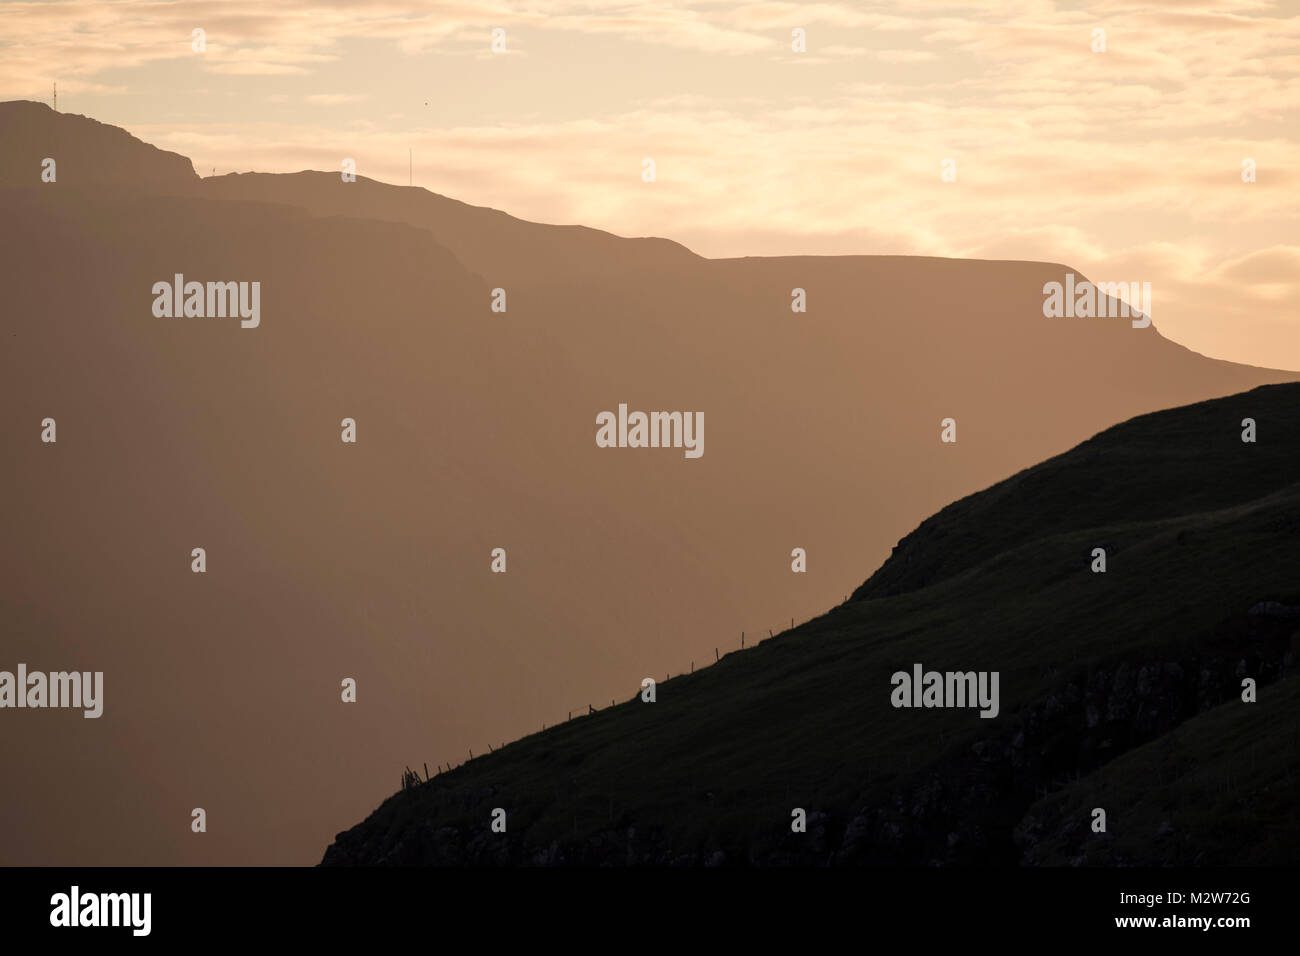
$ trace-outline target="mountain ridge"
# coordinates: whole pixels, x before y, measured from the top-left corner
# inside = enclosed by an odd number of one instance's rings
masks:
[[[769,641],[658,686],[656,702],[629,701],[517,741],[425,781],[414,780],[328,847],[323,865],[934,864],[1120,864],[1287,862],[1294,844],[1277,838],[1298,785],[1284,769],[1300,752],[1290,738],[1300,699],[1287,673],[1300,649],[1298,621],[1261,612],[1261,601],[1300,604],[1300,587],[1288,572],[1300,550],[1300,385],[1279,385],[1129,420],[1038,466],[1057,487],[1041,508],[1080,499],[1083,527],[1039,526],[1014,545],[990,544],[980,562],[897,595],[854,599]],[[983,722],[964,712],[889,710],[889,669],[912,663],[965,668],[1001,665],[1004,719]],[[1168,750],[1158,743],[1169,734],[1182,741],[1181,759],[1162,781],[1164,806],[1181,787],[1202,789],[1248,748],[1257,774],[1217,794],[1217,806],[1271,808],[1268,819],[1238,819],[1220,839],[1221,820],[1188,799],[1163,812],[1144,803],[1148,789],[1131,777]],[[1202,488],[1150,480],[1104,524],[1091,524],[1086,493],[1099,458],[1125,477],[1149,470],[1176,481],[1189,439],[1198,434],[1209,443],[1200,456],[1218,490],[1242,478],[1246,489],[1206,497]],[[1266,447],[1242,443],[1235,417],[1250,406],[1269,435]],[[1104,537],[1111,566],[1104,575],[1091,573],[1089,548]],[[1203,762],[1187,726],[1219,728]],[[1261,704],[1241,704],[1238,677],[1257,677]],[[971,497],[1005,502],[1020,474]],[[948,521],[989,519],[962,501],[948,507]],[[1164,516],[1134,518],[1136,500],[1164,503]],[[1108,808],[1110,831],[1091,832],[1091,807]],[[789,833],[791,807],[807,810],[808,833]],[[488,810],[506,810],[508,833],[491,833]],[[864,743],[842,722],[855,711],[873,743]],[[1274,745],[1224,743],[1224,727]],[[1045,645],[1034,638],[1073,630],[1091,635]],[[1240,549],[1246,552],[1237,569],[1221,563]],[[734,739],[739,756],[718,746]]]
[[[58,182],[76,189],[109,185],[145,188],[173,187],[197,184],[201,180],[188,157],[153,146],[121,128],[83,115],[57,112],[37,100],[0,101],[0,139],[6,147],[0,153],[0,186],[41,186],[42,159],[52,157],[57,163]],[[151,178],[146,182],[133,170],[137,163],[146,166]]]

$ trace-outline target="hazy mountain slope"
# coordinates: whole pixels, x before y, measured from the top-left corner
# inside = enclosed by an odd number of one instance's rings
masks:
[[[147,144],[118,127],[101,123],[81,115],[58,113],[45,104],[32,101],[0,101],[0,186],[40,186],[44,158],[55,159],[56,183],[67,189],[129,185],[152,189],[183,188],[198,185],[199,179],[189,158]]]
[[[1259,389],[1247,396],[1268,436],[1266,480],[1249,452],[1218,440],[1243,396],[1133,420],[1011,481],[1044,476],[1044,497],[1023,502],[1026,532],[1015,546],[989,551],[965,571],[898,597],[856,601],[707,669],[659,685],[655,704],[634,700],[529,737],[387,800],[367,821],[336,837],[325,863],[578,862],[586,863],[1015,862],[1034,848],[1037,829],[1024,817],[1042,790],[1081,777],[1069,793],[1073,834],[1089,821],[1079,813],[1112,799],[1111,829],[1096,845],[1123,841],[1125,863],[1164,863],[1167,850],[1106,786],[1108,761],[1191,720],[1177,742],[1187,765],[1251,746],[1252,775],[1236,777],[1236,799],[1252,803],[1266,787],[1273,808],[1294,803],[1295,701],[1275,684],[1285,666],[1294,666],[1296,619],[1248,614],[1262,599],[1296,600],[1295,563],[1300,557],[1300,385]],[[1002,714],[986,721],[971,710],[891,708],[890,673],[918,662],[937,670],[999,670]],[[1293,862],[1294,844],[1276,840],[1267,815],[1235,820],[1231,846],[1212,836],[1221,821],[1192,809],[1178,817],[1182,838],[1202,847],[1197,862]],[[1210,479],[1253,488],[1247,500],[1217,508],[1181,479],[1182,463],[1168,453],[1166,438],[1203,428],[1202,468]],[[1098,514],[1088,498],[1098,462],[1119,474],[1146,471],[1114,516]],[[1086,558],[1097,541],[1107,541],[1113,560],[1105,575],[1090,573]],[[1258,679],[1267,708],[1239,702],[1240,675]],[[789,833],[791,809],[806,808],[815,824],[803,836]],[[489,832],[494,807],[507,809],[508,833]],[[1010,489],[1006,481],[980,495],[996,502]],[[969,533],[983,537],[979,512],[972,511]]]
[[[362,216],[416,225],[428,230],[437,241],[453,249],[464,264],[496,287],[522,280],[566,280],[570,275],[632,270],[673,270],[700,260],[698,256],[673,241],[657,238],[624,238],[584,226],[542,224],[521,220],[495,209],[474,206],[419,188],[406,188],[379,183],[361,176],[354,182],[343,182],[340,173],[306,171],[294,174],[234,174],[203,179],[198,194],[211,198],[252,200],[292,204],[322,215]]]
[[[310,839],[371,787],[334,780],[392,765],[373,738],[417,711],[427,726],[470,704],[474,690],[429,692],[455,650],[429,637],[455,615],[435,611],[478,546],[444,527],[446,510],[466,508],[466,495],[501,493],[500,478],[457,479],[469,450],[444,439],[442,417],[412,415],[410,410],[450,406],[425,383],[468,392],[476,380],[457,326],[411,322],[412,297],[455,308],[469,275],[424,233],[385,223],[312,220],[290,208],[168,199],[123,202],[10,204],[3,272],[15,298],[0,357],[5,499],[22,505],[0,509],[0,607],[5,667],[104,670],[106,711],[98,721],[63,712],[7,711],[0,738],[8,786],[6,862],[287,862],[307,854]],[[155,319],[149,286],[179,270],[198,279],[259,278],[264,283],[261,327],[245,331],[232,319]],[[364,708],[350,713],[339,704],[338,685],[344,675],[359,679]],[[318,269],[347,249],[349,281],[321,282]],[[404,672],[426,675],[418,693],[385,692]],[[192,807],[207,809],[211,831],[187,840]],[[343,446],[338,423],[346,415],[359,420],[359,445]],[[57,419],[58,443],[41,445],[38,427],[46,415]],[[194,547],[207,549],[207,574],[189,571]]]
[[[1066,268],[1048,264],[878,257],[700,260],[674,245],[529,224],[467,206],[454,230],[432,218],[416,226],[397,220],[405,206],[424,217],[420,191],[318,177],[238,177],[285,201],[224,197],[171,175],[174,162],[124,134],[113,141],[124,182],[90,187],[61,165],[57,184],[2,179],[0,273],[9,297],[0,360],[1,493],[20,507],[0,510],[0,620],[8,664],[104,669],[109,699],[104,719],[24,712],[0,724],[0,753],[19,783],[3,863],[305,862],[339,825],[373,807],[402,764],[452,762],[634,689],[645,674],[679,673],[748,637],[812,617],[843,598],[924,515],[1137,413],[1297,376],[1204,359],[1124,320],[1044,320],[1041,284]],[[598,449],[594,416],[624,401],[634,410],[703,410],[705,455],[688,461],[680,449]],[[152,285],[181,272],[187,279],[261,281],[261,326],[243,330],[234,319],[155,318]],[[315,215],[317,193],[356,186],[376,215]],[[20,104],[43,124],[35,149],[70,130],[100,136],[90,121]],[[509,311],[490,311],[498,271],[480,258],[500,239]],[[221,839],[188,839],[192,807],[207,806]],[[940,419],[958,418],[958,444],[939,442]],[[339,702],[342,677],[358,679],[357,705]],[[207,575],[190,573],[190,550],[208,548]],[[793,286],[808,290],[809,313],[789,311]],[[508,574],[489,572],[494,547],[508,549]],[[358,444],[340,443],[342,418],[357,419]],[[58,419],[58,444],[39,441],[44,417]],[[808,549],[808,573],[791,573],[792,548]]]

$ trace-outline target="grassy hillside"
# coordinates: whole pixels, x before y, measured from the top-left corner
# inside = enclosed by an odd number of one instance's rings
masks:
[[[854,599],[881,597],[921,588],[980,563],[990,555],[1036,538],[1077,529],[1183,516],[1251,501],[1296,479],[1296,447],[1286,440],[1300,431],[1300,403],[1280,401],[1276,392],[1260,389],[1186,407],[1173,417],[1162,413],[1137,417],[1099,434],[1068,453],[1026,470],[980,494],[972,495],[941,510],[903,539],[883,566],[855,592]],[[1242,420],[1252,417],[1263,431],[1255,444],[1241,442]],[[1261,418],[1262,402],[1268,402],[1268,420]]]
[[[1255,706],[1240,706],[1233,699],[1185,722],[1175,730],[1124,755],[1086,781],[1073,784],[1035,803],[1026,815],[1019,838],[1033,848],[1032,863],[1086,863],[1125,865],[1155,856],[1174,865],[1195,865],[1216,860],[1243,864],[1294,863],[1300,842],[1300,818],[1296,806],[1300,725],[1300,680],[1293,674],[1266,689]],[[1085,822],[1096,805],[1108,808],[1108,836],[1095,839]]]
[[[1128,862],[1296,862],[1295,826],[1275,819],[1296,801],[1297,695],[1277,681],[1294,661],[1297,617],[1259,614],[1260,601],[1300,605],[1300,385],[1283,385],[1136,418],[940,512],[907,537],[854,598],[826,615],[698,672],[661,683],[652,705],[632,696],[643,674],[628,675],[628,702],[538,733],[398,793],[327,849],[324,863],[649,863],[664,864]],[[889,676],[917,662],[937,670],[1000,671],[1001,713],[991,720],[962,709],[894,709]],[[1231,840],[1203,798],[1224,767],[1230,781],[1216,806],[1255,809],[1232,815]],[[1156,799],[1141,782],[1167,779],[1165,741],[1178,753],[1180,773]],[[1110,829],[1089,843],[1088,810],[1110,804]],[[1258,680],[1261,703],[1240,703],[1242,676]],[[808,811],[808,833],[790,833],[792,809]],[[1259,423],[1255,445],[1239,440],[1244,416]],[[1090,571],[1092,548],[1107,549],[1107,573]],[[491,811],[507,810],[507,833],[490,832]],[[1176,846],[1157,833],[1168,816],[1180,838]]]

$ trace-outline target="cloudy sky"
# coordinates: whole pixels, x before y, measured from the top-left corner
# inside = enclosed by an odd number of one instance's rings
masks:
[[[198,172],[332,170],[352,156],[362,176],[406,184],[410,149],[415,185],[531,220],[592,225],[625,235],[666,235],[707,256],[876,253],[1049,260],[1068,263],[1095,280],[1152,282],[1154,322],[1175,341],[1215,357],[1300,370],[1300,144],[1300,0],[1037,2],[615,2],[608,0],[401,2],[54,0],[0,4],[0,99],[47,99],[57,79],[60,110],[88,115],[193,158]],[[657,182],[641,181],[646,157],[655,159]],[[492,30],[505,30],[505,52],[492,52]],[[956,182],[941,180],[943,160],[955,160]],[[1242,164],[1254,160],[1257,182],[1242,182]],[[791,49],[795,29],[806,34],[806,53]],[[196,28],[205,31],[205,51],[191,49]]]

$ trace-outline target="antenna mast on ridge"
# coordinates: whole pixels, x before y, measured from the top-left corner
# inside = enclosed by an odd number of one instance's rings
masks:
[[[57,111],[57,82],[55,82],[53,86],[53,107],[54,111]]]

